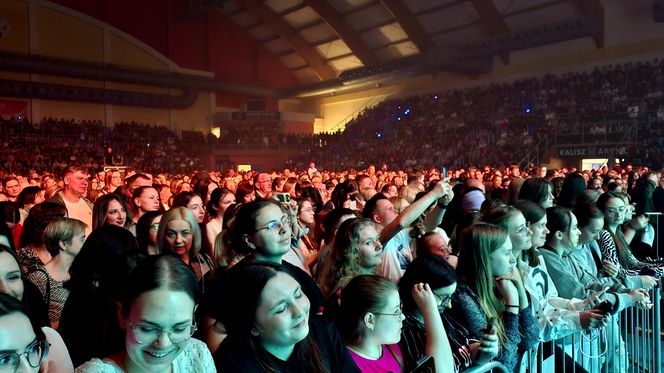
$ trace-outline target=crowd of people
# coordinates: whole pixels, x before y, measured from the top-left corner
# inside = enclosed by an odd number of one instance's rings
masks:
[[[644,146],[630,147],[628,157],[639,164],[646,164],[659,168],[663,161],[661,125],[664,121],[664,101],[662,89],[664,82],[664,59],[646,62],[636,62],[598,67],[589,72],[566,73],[559,76],[550,74],[503,83],[499,83],[385,101],[364,110],[340,132],[314,135],[300,156],[292,158],[292,166],[303,167],[312,158],[327,169],[339,169],[385,163],[404,169],[411,167],[465,167],[487,163],[498,164],[521,161],[524,147],[536,145],[543,137],[562,136],[561,143],[626,142],[628,131],[638,132],[638,142]]]
[[[651,307],[648,291],[657,284],[664,268],[653,248],[662,228],[648,218],[650,212],[664,212],[664,176],[645,167],[620,166],[592,171],[535,167],[521,171],[517,166],[438,170],[393,171],[372,165],[360,171],[320,171],[312,161],[306,171],[199,173],[192,174],[142,173],[129,169],[94,172],[85,167],[67,166],[61,175],[35,173],[24,176],[8,176],[2,181],[0,215],[0,368],[12,371],[75,372],[408,372],[418,367],[453,373],[496,360],[513,373],[534,368],[536,351],[573,371],[593,371],[592,364],[617,372],[627,359],[616,315],[621,309]],[[597,357],[590,365],[556,343],[546,350],[541,343],[602,330],[612,331],[614,350]]]

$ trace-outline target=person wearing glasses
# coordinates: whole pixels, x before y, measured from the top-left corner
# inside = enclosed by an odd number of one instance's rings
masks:
[[[233,299],[232,306],[224,309],[220,319],[226,326],[228,336],[221,344],[214,354],[216,367],[221,372],[325,372],[356,373],[360,372],[346,352],[344,345],[335,328],[322,317],[315,315],[315,309],[306,294],[304,288],[292,272],[292,268],[274,263],[253,261],[238,264],[227,271],[227,276],[230,283],[242,285],[225,287],[224,299]]]
[[[48,369],[48,366],[43,366],[49,353],[49,343],[43,330],[31,321],[24,306],[17,299],[5,294],[0,294],[0,372],[4,373],[47,372],[65,372],[65,370]],[[68,365],[71,366],[71,360]]]
[[[185,207],[173,207],[162,216],[157,234],[157,244],[158,252],[173,255],[179,258],[186,264],[192,268],[196,274],[197,279],[201,282],[203,292],[205,292],[205,281],[211,274],[214,267],[212,260],[206,253],[201,251],[202,243],[201,231],[198,223],[191,210]]]
[[[20,355],[22,351],[27,352],[33,352],[27,354],[28,364],[32,369],[27,370],[36,372],[41,368],[41,372],[58,373],[72,372],[73,366],[67,348],[61,336],[53,329],[49,327],[47,318],[39,316],[41,309],[46,306],[36,302],[40,292],[28,281],[22,275],[17,256],[11,248],[0,244],[0,352],[0,372],[26,371],[26,366],[15,353]],[[42,354],[37,356],[39,341],[34,338],[39,335],[46,339],[48,347],[42,348],[50,348],[50,355],[42,349]],[[12,353],[6,351],[18,349]],[[17,370],[19,366],[23,367],[22,370]],[[45,325],[40,328],[34,326]],[[11,313],[12,317],[6,318]]]
[[[285,212],[279,204],[272,200],[260,200],[241,205],[229,227],[230,242],[231,250],[238,256],[244,257],[231,268],[253,262],[264,262],[282,265],[290,270],[292,276],[298,281],[311,304],[312,309],[318,311],[323,304],[323,298],[318,287],[310,275],[285,259],[286,254],[293,249],[291,245],[292,240],[291,221],[288,212]],[[235,300],[225,300],[224,293],[228,287],[242,287],[243,285],[228,283],[227,271],[220,273],[211,285],[202,304],[203,320],[203,333],[211,351],[215,352],[225,333],[224,325],[218,321],[229,304],[235,305]]]
[[[141,253],[145,255],[155,255],[159,254],[157,246],[157,235],[160,223],[163,213],[159,211],[150,211],[143,214],[136,224],[136,239]]]
[[[633,288],[642,288],[649,290],[657,284],[657,278],[662,275],[662,268],[655,263],[645,263],[638,260],[633,254],[622,230],[621,227],[624,222],[627,208],[624,200],[621,195],[613,192],[606,192],[600,196],[596,204],[599,209],[604,215],[604,228],[600,231],[598,240],[603,262],[605,261],[618,268],[617,273],[612,273],[628,287]]]
[[[444,312],[451,307],[452,297],[457,287],[457,277],[454,269],[441,255],[423,253],[410,264],[398,285],[405,317],[400,344],[407,360],[415,361],[426,355],[433,356],[438,371],[454,369],[458,371],[466,369],[472,365],[486,363],[498,354],[499,342],[494,329],[483,334],[480,340],[468,340],[467,330]],[[412,289],[421,289],[422,285],[427,283],[436,302],[423,302],[431,299],[420,296],[421,292]],[[439,317],[443,323],[439,324]]]
[[[417,362],[407,358],[400,344],[403,322],[405,318],[397,286],[386,278],[375,275],[360,275],[353,278],[341,292],[339,311],[335,320],[336,325],[346,344],[349,354],[362,372],[409,372]],[[417,298],[429,322],[430,337],[426,352],[434,357],[438,372],[453,372],[451,353],[438,312],[435,308],[435,298],[429,286],[424,284],[417,284],[412,290],[413,296]]]
[[[130,275],[126,295],[120,303],[117,315],[119,325],[124,331],[124,349],[103,359],[94,358],[76,369],[76,373],[129,372],[199,372],[203,373],[216,372],[211,354],[203,342],[191,338],[197,328],[194,322],[194,312],[200,296],[200,290],[195,275],[181,260],[168,255],[158,255],[148,257],[137,265]]]

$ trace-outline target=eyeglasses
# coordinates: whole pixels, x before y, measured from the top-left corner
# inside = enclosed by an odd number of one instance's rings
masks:
[[[277,233],[281,230],[283,226],[287,226],[287,228],[290,224],[290,219],[287,215],[283,215],[280,221],[272,221],[265,226],[261,228],[256,229],[253,233],[266,229]]]
[[[24,352],[20,354],[15,352],[0,354],[0,373],[14,373],[18,371],[20,364],[21,356],[26,356],[28,364],[34,368],[38,368],[48,355],[49,347],[49,343],[45,340],[35,340],[28,346]]]
[[[130,327],[133,333],[137,343],[141,344],[150,343],[160,338],[163,333],[166,333],[172,343],[181,343],[189,340],[197,329],[196,324],[191,324],[182,326],[178,326],[170,330],[150,325],[142,324],[136,324],[129,322]]]
[[[446,305],[450,303],[452,299],[452,295],[441,296],[437,294],[434,292],[433,294],[439,303],[439,305]]]
[[[394,313],[388,313],[372,312],[372,314],[377,315],[390,316],[399,317],[399,318],[403,316],[403,312],[401,308],[396,312]]]

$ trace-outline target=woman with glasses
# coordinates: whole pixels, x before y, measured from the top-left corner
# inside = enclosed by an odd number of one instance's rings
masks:
[[[191,338],[196,329],[194,321],[194,312],[200,296],[200,292],[195,274],[179,259],[166,255],[158,255],[146,258],[130,273],[126,295],[121,301],[117,315],[119,324],[124,330],[124,349],[103,359],[92,359],[76,369],[76,373],[115,372],[133,373],[138,372],[216,372],[210,353],[204,343]]]
[[[404,351],[400,346],[402,324],[405,318],[402,312],[402,305],[397,287],[390,281],[380,276],[372,275],[360,275],[353,278],[341,292],[339,311],[335,321],[350,355],[362,372],[408,372],[417,362],[406,358]],[[428,285],[418,284],[412,290],[427,318],[430,328],[426,328],[431,337],[428,341],[426,353],[434,357],[438,372],[453,372],[451,353],[438,313],[435,309],[435,298]]]
[[[620,269],[619,270],[616,277],[620,279],[630,288],[643,288],[649,290],[658,283],[656,278],[662,276],[662,268],[656,264],[644,263],[635,258],[623,233],[621,227],[625,220],[626,211],[628,207],[621,195],[613,192],[606,192],[600,196],[597,202],[597,206],[604,215],[604,228],[600,232],[598,240],[603,261],[607,261]]]
[[[462,279],[452,299],[451,316],[468,331],[468,339],[481,339],[491,319],[500,343],[500,349],[496,359],[506,366],[510,372],[517,370],[523,354],[535,346],[539,337],[539,327],[533,314],[513,250],[512,242],[506,230],[494,224],[478,223],[463,231],[461,239],[461,249],[457,271]]]
[[[93,230],[104,225],[116,225],[120,227],[128,227],[128,222],[127,213],[128,209],[127,205],[123,197],[115,194],[107,194],[99,197],[95,202],[93,208]]]
[[[225,287],[223,299],[233,299],[232,306],[224,308],[219,320],[225,324],[228,335],[214,355],[216,365],[220,372],[336,372],[342,373],[360,372],[348,355],[335,329],[320,316],[315,315],[316,309],[307,296],[304,288],[293,273],[292,268],[273,263],[257,262],[247,262],[238,264],[229,270],[227,276],[230,283],[240,285]]]
[[[309,233],[315,229],[315,210],[311,200],[302,198],[297,201],[298,208],[296,218],[301,236],[298,242],[299,249],[303,256],[302,260],[304,268],[308,269],[316,260],[318,255],[318,245],[315,240],[312,239],[313,235]]]
[[[163,213],[159,211],[148,211],[138,221],[136,225],[136,239],[138,243],[139,250],[146,256],[159,254],[157,246],[157,234]]]
[[[29,317],[25,308],[17,299],[5,294],[0,294],[0,373],[31,372],[65,372],[65,366],[49,368],[46,359],[49,353],[49,343],[43,330],[33,323]],[[69,360],[69,372],[73,369]]]
[[[448,369],[464,370],[474,364],[482,364],[488,362],[497,355],[499,347],[498,340],[494,330],[484,333],[480,340],[468,340],[466,329],[447,315],[446,310],[451,308],[452,297],[457,287],[457,277],[454,269],[442,256],[424,253],[412,261],[398,285],[405,317],[403,324],[401,345],[407,360],[416,360],[425,355],[435,356],[432,350],[436,343],[440,344],[439,349],[441,357],[435,358],[436,366],[441,368],[448,364],[452,364]],[[421,284],[428,284],[436,302],[422,304],[423,298],[418,296],[418,292],[412,291]],[[438,324],[436,314],[440,317],[442,324]]]
[[[48,325],[48,319],[40,314],[46,314],[45,307],[41,301],[39,291],[28,281],[22,275],[16,255],[13,250],[0,244],[0,351],[12,349],[7,347],[12,347],[3,344],[16,342],[23,338],[33,336],[30,342],[35,342],[34,335],[44,335],[51,351],[47,358],[45,353],[38,360],[34,354],[31,360],[27,360],[34,369],[29,371],[37,372],[40,367],[42,372],[69,372],[73,371],[73,365],[62,337],[54,330],[49,327],[45,326],[31,330],[22,330],[15,335],[16,329],[5,329],[4,318],[7,314],[16,311],[25,316],[32,325]],[[16,363],[16,357],[4,356],[4,352],[0,352],[0,372],[16,372],[10,368]],[[19,323],[10,321],[9,325],[16,327]],[[3,367],[2,361],[6,362],[7,367]],[[24,347],[28,344],[24,342],[23,346],[17,347]],[[20,351],[28,351],[24,348]]]
[[[292,250],[291,222],[288,213],[283,211],[279,204],[271,200],[261,200],[241,205],[229,228],[231,251],[244,258],[231,268],[253,262],[264,262],[282,265],[287,268],[301,286],[304,293],[308,298],[314,310],[319,310],[323,303],[323,299],[320,291],[310,275],[295,265],[285,260],[285,255]],[[228,305],[224,300],[224,293],[228,287],[243,287],[228,282],[227,271],[220,273],[205,296],[202,306],[204,316],[204,333],[206,341],[212,352],[217,349],[224,333],[224,326],[218,321],[229,304],[234,304],[234,300],[228,300]]]
[[[173,207],[162,216],[157,234],[157,244],[158,252],[173,255],[179,258],[194,270],[197,278],[201,283],[203,291],[205,293],[205,279],[209,277],[214,266],[212,260],[206,253],[201,251],[202,243],[201,233],[198,222],[191,211],[185,207]]]

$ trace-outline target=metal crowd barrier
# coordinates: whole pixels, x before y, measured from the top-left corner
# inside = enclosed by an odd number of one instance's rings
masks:
[[[474,366],[462,372],[467,373],[483,373],[487,372],[500,373],[509,373],[507,369],[500,363],[496,361],[492,361],[482,365]]]
[[[630,307],[611,317],[607,326],[590,331],[582,331],[554,341],[541,343],[536,352],[527,353],[527,362],[524,367],[529,365],[528,370],[532,372],[581,373],[585,372],[592,373],[659,373],[663,372],[661,353],[663,339],[661,326],[661,292],[662,280],[660,279],[657,286],[648,293],[653,306],[649,309]]]

